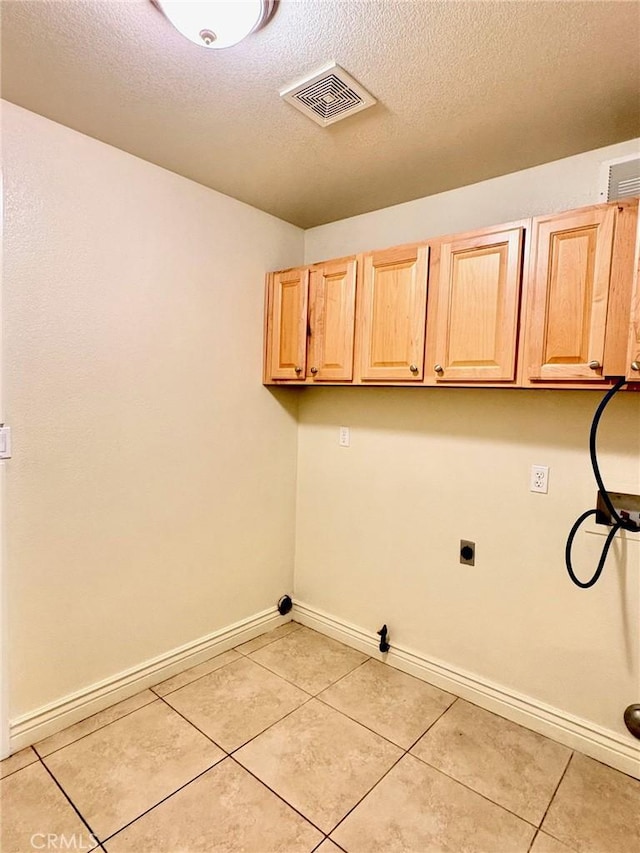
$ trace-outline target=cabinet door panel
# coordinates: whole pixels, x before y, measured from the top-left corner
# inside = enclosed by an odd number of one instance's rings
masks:
[[[309,326],[308,373],[314,381],[352,381],[353,375],[354,334],[356,282],[356,260],[352,259],[341,263],[327,264],[310,272],[309,290],[310,320]]]
[[[361,315],[360,322],[360,351],[361,379],[366,380],[421,381],[423,376],[426,312],[428,247],[416,246],[389,250],[365,256],[363,266]]]
[[[308,285],[309,269],[295,269],[273,274],[271,284],[271,306],[270,375],[272,379],[289,380],[303,380],[305,373]]]
[[[506,381],[515,379],[516,349],[523,238],[523,229],[518,229],[443,244],[440,248],[440,269],[437,284],[437,303],[435,360],[439,368],[436,376],[437,382],[458,381]]]
[[[626,376],[627,381],[640,382],[640,269],[638,269],[635,282],[635,290],[631,314],[630,333],[628,353],[628,364]]]
[[[535,220],[531,275],[531,296],[529,316],[528,373],[530,379],[575,379],[602,381],[601,366],[603,362],[616,207],[610,206]]]

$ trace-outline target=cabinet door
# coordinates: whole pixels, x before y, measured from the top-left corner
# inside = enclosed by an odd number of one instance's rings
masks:
[[[635,276],[635,283],[633,303],[631,313],[630,334],[626,377],[628,381],[640,382],[640,266]]]
[[[628,340],[628,347],[620,359],[611,358],[610,352],[605,351],[605,366],[612,365],[611,374],[625,373],[628,381],[640,382],[640,221],[638,217],[638,198],[630,202],[617,202],[618,211],[616,221],[616,234],[612,275],[613,301],[618,291],[623,294],[621,309],[612,317],[611,304],[607,324],[607,346],[610,350],[610,341],[620,342],[625,336],[625,330],[629,329]],[[629,296],[624,298],[625,291]]]
[[[423,377],[426,312],[428,246],[411,246],[397,248],[365,255],[363,261],[362,290],[359,324],[360,378],[366,381],[421,381]]]
[[[270,335],[268,344],[269,356],[269,377],[274,380],[304,380],[305,369],[307,326],[308,287],[309,271],[305,268],[289,270],[272,274],[270,278],[270,306],[269,319]]]
[[[467,238],[441,244],[439,270],[430,283],[431,294],[437,289],[429,305],[437,304],[434,323],[430,327],[434,336],[434,370],[437,382],[466,381],[492,382],[515,380],[519,301],[522,264],[523,228],[514,229]]]
[[[526,370],[529,379],[602,381],[602,374],[616,210],[615,206],[600,206],[566,214],[538,218],[533,221],[533,239],[529,285],[530,289],[527,320],[528,334]]]
[[[351,381],[353,376],[354,334],[356,283],[356,259],[349,259],[341,262],[331,263],[311,269],[309,283],[309,328],[307,373],[315,381]]]

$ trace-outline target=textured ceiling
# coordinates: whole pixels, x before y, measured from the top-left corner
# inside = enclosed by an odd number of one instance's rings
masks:
[[[282,0],[271,23],[235,48],[210,52],[182,38],[148,0],[60,2],[2,0],[2,88],[5,99],[297,224],[307,227],[453,188],[640,135],[640,6],[635,2],[479,2]],[[278,97],[280,88],[333,59],[338,62],[378,98],[378,105],[329,128],[318,127]]]

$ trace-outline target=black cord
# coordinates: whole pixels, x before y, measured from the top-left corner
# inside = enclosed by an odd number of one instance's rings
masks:
[[[599,560],[595,573],[589,581],[584,582],[579,580],[576,576],[573,571],[571,560],[571,552],[574,538],[583,521],[590,516],[596,514],[597,510],[591,509],[582,514],[575,522],[569,534],[566,545],[565,552],[565,558],[567,570],[572,581],[579,587],[584,589],[589,588],[595,584],[599,578],[603,569],[609,549],[615,535],[621,526],[618,522],[614,525],[608,535]]]
[[[603,413],[606,407],[615,394],[626,384],[626,380],[622,377],[607,393],[600,403],[594,415],[590,431],[589,444],[591,464],[600,494],[609,512],[614,523],[612,528],[608,535],[599,559],[596,570],[590,580],[584,582],[579,580],[573,571],[571,555],[574,538],[582,524],[587,518],[597,513],[596,509],[586,510],[576,521],[572,527],[568,537],[565,549],[565,562],[570,579],[580,588],[589,588],[597,582],[602,572],[612,542],[619,529],[634,531],[639,529],[637,525],[629,519],[625,519],[620,516],[613,505],[603,482],[598,463],[596,443],[598,426]]]
[[[589,442],[591,462],[593,471],[600,493],[607,508],[613,520],[623,529],[633,531],[637,531],[637,525],[629,519],[625,519],[620,517],[612,503],[603,482],[600,472],[597,459],[596,443],[598,426],[604,410],[612,398],[626,383],[627,379],[621,378],[607,393],[598,406],[591,425]]]

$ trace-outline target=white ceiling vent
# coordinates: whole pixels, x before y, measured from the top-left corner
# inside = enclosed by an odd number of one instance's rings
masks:
[[[281,91],[280,96],[318,124],[325,127],[350,116],[375,104],[377,100],[342,68],[332,62],[313,75]]]
[[[605,162],[601,165],[600,186],[600,196],[602,200],[610,202],[634,196],[640,195],[640,156],[635,154]]]

